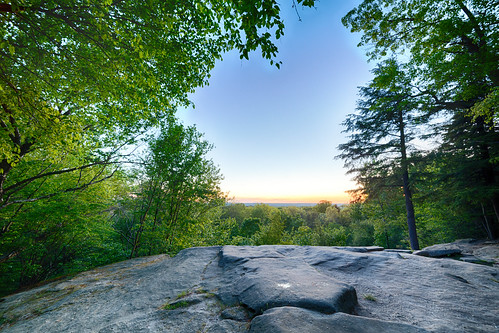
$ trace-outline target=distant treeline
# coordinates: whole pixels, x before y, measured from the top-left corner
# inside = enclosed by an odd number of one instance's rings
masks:
[[[243,204],[233,204],[222,207],[220,219],[226,227],[230,227],[230,232],[226,237],[227,244],[241,245],[288,244],[323,246],[357,246],[376,245],[388,248],[410,248],[403,199],[397,202],[383,203],[360,202],[343,205],[337,205],[327,201],[322,201],[313,206],[303,207],[290,206],[280,207],[273,207],[266,204],[257,204],[250,207]],[[485,233],[481,227],[479,219],[474,220],[467,217],[450,214],[444,214],[433,207],[427,206],[424,215],[418,216],[422,222],[417,226],[420,233],[420,241],[424,247],[437,243],[452,241],[458,238],[469,237],[485,237]]]
[[[227,204],[220,198],[215,202],[201,202],[197,199],[181,201],[179,209],[180,213],[174,221],[166,211],[157,212],[157,208],[147,207],[147,203],[158,200],[159,192],[152,198],[140,192],[122,197],[116,194],[108,184],[99,191],[98,187],[85,191],[85,195],[63,197],[58,200],[31,209],[33,214],[20,231],[23,235],[11,243],[21,249],[15,257],[0,264],[0,296],[48,279],[71,275],[93,267],[134,257],[164,253],[175,255],[180,249],[196,246],[286,244],[321,246],[361,246],[376,245],[388,248],[410,248],[403,201],[386,204],[362,202],[339,206],[325,200],[313,206],[299,207],[294,206],[276,207],[265,204],[246,205],[242,204]],[[421,244],[425,246],[467,237],[482,238],[486,236],[479,219],[473,220],[466,216],[452,215],[429,205],[420,217],[419,231]],[[94,202],[95,197],[103,198],[109,193],[114,193],[115,201]]]
[[[208,82],[210,72],[225,52],[236,49],[243,59],[257,49],[273,65],[280,66],[274,41],[285,33],[277,1],[169,1],[149,0],[146,5],[137,1],[59,1],[47,0],[34,6],[16,1],[0,6],[0,23],[2,32],[0,78],[0,296],[54,278],[71,275],[93,267],[133,257],[163,253],[174,254],[185,247],[228,244],[243,245],[280,244],[319,245],[375,245],[413,249],[465,237],[499,237],[499,38],[497,0],[365,0],[343,18],[343,24],[353,32],[358,32],[371,60],[378,62],[373,71],[373,80],[360,88],[357,108],[343,123],[349,139],[339,146],[340,156],[359,187],[352,193],[353,203],[340,207],[325,201],[311,207],[286,207],[227,205],[226,195],[219,190],[222,176],[217,166],[206,155],[212,147],[194,127],[185,127],[174,117],[178,107],[190,105],[188,95]],[[297,0],[295,5],[313,6],[315,1]]]

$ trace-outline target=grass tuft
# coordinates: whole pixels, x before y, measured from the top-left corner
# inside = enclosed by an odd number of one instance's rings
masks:
[[[363,297],[364,299],[369,301],[376,302],[377,300],[375,296],[371,294],[365,294]]]
[[[168,310],[174,310],[179,308],[183,308],[187,307],[191,305],[191,303],[186,301],[176,301],[176,302],[164,304],[163,309]]]
[[[215,294],[204,289],[200,287],[193,290],[185,290],[181,292],[172,300],[171,300],[160,308],[167,310],[171,310],[188,307],[192,305],[200,302],[199,298],[194,298],[189,296],[197,295],[201,295],[206,298],[212,298],[216,296]]]

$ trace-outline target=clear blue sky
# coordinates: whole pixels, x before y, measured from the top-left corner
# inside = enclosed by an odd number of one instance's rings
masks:
[[[195,104],[195,109],[180,110],[178,114],[183,123],[196,126],[215,147],[210,156],[219,167],[225,178],[221,188],[238,202],[317,202],[322,199],[339,203],[348,201],[345,191],[355,187],[343,166],[343,161],[333,159],[339,153],[336,146],[346,141],[341,124],[347,114],[355,111],[358,87],[367,83],[371,78],[370,68],[363,50],[358,48],[359,35],[351,34],[341,23],[341,17],[361,1],[320,1],[314,9],[298,9],[301,22],[291,4],[291,0],[285,0],[280,3],[286,26],[285,34],[277,43],[279,50],[278,59],[283,62],[280,70],[273,67],[256,52],[250,55],[250,60],[240,60],[236,52],[227,53],[213,70],[209,86],[197,90],[190,98]]]

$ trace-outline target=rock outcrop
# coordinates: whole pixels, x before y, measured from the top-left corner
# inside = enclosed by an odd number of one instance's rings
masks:
[[[499,332],[499,268],[444,258],[426,257],[374,247],[322,247],[278,246],[243,247],[225,246],[187,249],[172,258],[164,255],[134,259],[85,272],[69,280],[59,281],[6,297],[0,301],[0,327],[7,332],[270,332],[456,332]]]
[[[494,265],[499,267],[499,241],[492,241],[468,239],[463,239],[451,243],[443,244],[439,244],[427,247],[419,251],[416,251],[412,254],[436,258],[449,257],[454,257],[459,260],[467,262]]]

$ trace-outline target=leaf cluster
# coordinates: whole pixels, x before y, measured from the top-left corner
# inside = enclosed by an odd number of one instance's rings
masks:
[[[350,139],[348,143],[340,145],[341,155],[361,186],[361,192],[376,197],[396,183],[391,181],[391,176],[405,172],[411,192],[403,191],[407,203],[408,193],[425,200],[441,199],[442,210],[455,208],[450,202],[460,202],[470,209],[467,213],[484,219],[489,238],[499,233],[499,216],[497,212],[499,196],[497,158],[497,88],[499,81],[498,7],[496,1],[457,0],[453,1],[418,0],[365,0],[343,18],[343,24],[353,32],[362,32],[360,46],[366,47],[370,60],[381,61],[373,72],[375,77],[369,85],[360,89],[361,97],[356,114],[350,115],[344,123]],[[426,145],[426,149],[419,152],[409,149],[411,141]],[[492,227],[486,225],[493,220]]]

